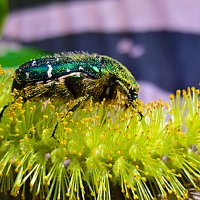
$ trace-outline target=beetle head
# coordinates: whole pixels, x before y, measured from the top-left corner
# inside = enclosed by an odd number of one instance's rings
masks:
[[[138,89],[137,89],[134,87],[130,87],[129,92],[128,99],[131,103],[132,102],[138,98]]]

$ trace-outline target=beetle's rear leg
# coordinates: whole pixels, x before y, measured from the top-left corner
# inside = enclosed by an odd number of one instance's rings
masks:
[[[10,104],[8,104],[4,106],[0,113],[0,123],[4,112],[6,109]]]
[[[1,111],[0,114],[0,123],[1,121],[1,120],[6,109],[15,102],[15,100],[19,97],[18,93],[14,92],[14,96],[15,94],[14,100],[5,105],[4,106]],[[10,91],[13,92],[13,89]]]

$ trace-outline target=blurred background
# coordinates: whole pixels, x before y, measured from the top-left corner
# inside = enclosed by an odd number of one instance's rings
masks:
[[[47,53],[51,53],[63,51],[83,51],[108,55],[120,61],[131,71],[138,81],[141,89],[140,94],[140,98],[146,102],[162,98],[165,102],[168,98],[169,93],[173,93],[177,89],[183,89],[192,86],[199,87],[200,77],[200,56],[198,55],[200,51],[200,0],[84,0],[12,0],[8,1],[4,0],[0,0],[0,26],[1,30],[0,49],[0,64],[4,67],[16,67],[28,60],[40,57]]]

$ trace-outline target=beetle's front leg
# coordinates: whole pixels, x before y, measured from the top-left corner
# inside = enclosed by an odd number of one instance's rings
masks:
[[[117,80],[116,79],[116,83],[120,86],[121,91],[127,96],[129,103],[133,106],[131,107],[136,108],[136,106],[133,102],[133,100],[130,94],[129,95],[129,91],[124,85],[121,81]],[[138,112],[140,116],[140,120],[142,120],[143,116],[143,115],[138,109]]]

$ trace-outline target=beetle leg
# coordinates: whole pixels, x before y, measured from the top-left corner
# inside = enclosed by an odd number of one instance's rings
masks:
[[[5,110],[10,104],[8,104],[4,106],[0,113],[0,121],[1,123],[1,119]]]
[[[34,86],[35,89],[32,89],[33,86],[26,86],[28,87],[24,89],[20,92],[23,93],[25,93],[25,96],[21,94],[22,95],[17,95],[15,96],[15,100],[12,102],[4,106],[0,113],[0,121],[1,123],[1,119],[3,115],[5,110],[6,110],[6,108],[13,104],[18,97],[21,96],[23,97],[23,103],[24,103],[28,100],[26,99],[30,99],[36,96],[41,93],[44,93],[45,91],[40,89],[42,88],[42,87],[38,89],[38,87],[35,88]],[[29,95],[28,92],[29,92],[31,91],[31,92]],[[13,87],[12,91],[14,89]]]
[[[55,89],[56,93],[57,93],[64,99],[73,99],[74,97],[74,96],[66,86],[64,82],[60,81],[58,83],[57,81],[54,87],[54,88],[53,92]]]
[[[55,133],[58,126],[58,121],[57,121],[52,133],[51,137],[52,137],[57,140],[56,136],[55,138]]]
[[[128,97],[128,101],[129,101],[133,108],[137,108],[136,107],[132,100],[128,90],[127,89],[121,81],[117,80],[116,81],[116,82],[120,87],[123,93]],[[142,120],[143,116],[143,115],[139,110],[138,112],[140,116],[140,120]]]
[[[121,81],[117,80],[116,81],[116,82],[120,87],[123,93],[127,96],[129,101],[132,105],[134,107],[135,106],[132,102],[131,97],[128,90],[127,89]]]
[[[85,97],[79,97],[76,101],[78,102],[68,111],[70,111],[74,112],[80,105],[87,101],[90,97],[90,95],[86,94],[88,95],[83,96]]]
[[[86,95],[83,97],[81,97],[75,100],[76,101],[78,102],[72,107],[72,108],[68,110],[68,112],[72,111],[73,112],[82,104],[90,98],[90,95]],[[58,124],[60,122],[57,121],[51,136],[52,137],[57,140],[58,140],[55,136],[56,128],[57,130]]]
[[[140,116],[140,122],[144,116],[139,110],[138,112]]]
[[[35,86],[36,85],[31,85],[24,88],[24,89],[20,92],[25,94],[21,94],[24,98],[25,100],[30,99],[31,99],[38,96],[38,97],[43,95],[44,94],[48,91],[49,87],[52,87],[54,83],[50,84],[52,85],[48,84],[39,84]]]
[[[72,98],[73,96],[69,90],[66,87],[63,82],[57,81],[52,81],[44,84],[33,85],[27,86],[27,87],[23,89],[21,93],[25,93],[24,94],[20,94],[24,97],[25,100],[34,98],[35,97],[45,96],[45,93],[56,91],[52,94],[55,95],[59,94],[63,99],[68,98]]]

